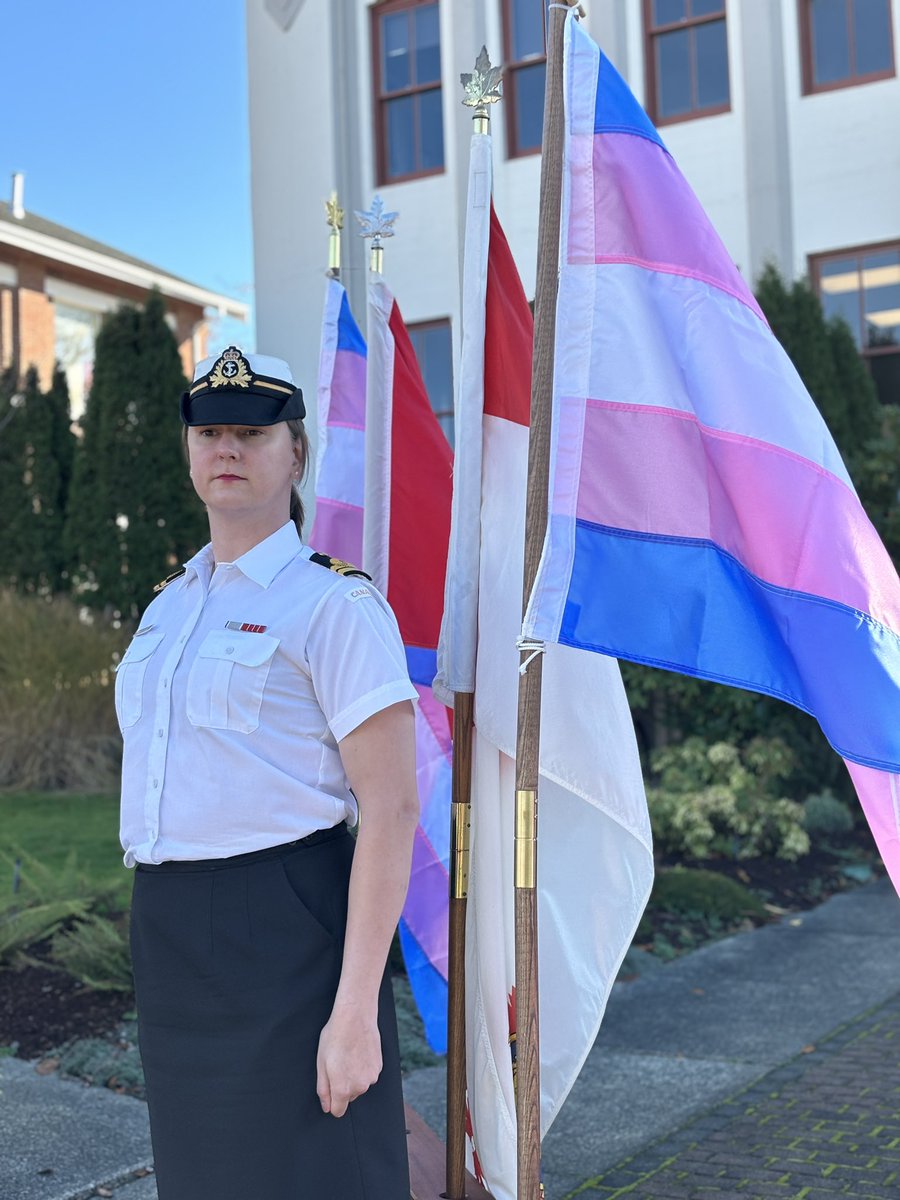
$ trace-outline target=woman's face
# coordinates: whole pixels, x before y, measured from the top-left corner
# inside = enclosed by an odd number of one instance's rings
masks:
[[[252,516],[284,522],[289,518],[291,484],[298,479],[303,467],[301,445],[294,441],[286,423],[280,422],[270,426],[213,425],[189,427],[187,441],[191,477],[195,490],[210,512],[223,517],[233,514],[243,520]]]

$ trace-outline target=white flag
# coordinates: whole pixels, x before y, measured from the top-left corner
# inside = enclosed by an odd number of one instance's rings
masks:
[[[515,796],[514,765],[521,610],[532,340],[531,315],[506,241],[490,205],[490,137],[473,135],[463,294],[463,359],[460,370],[451,547],[436,684],[443,690],[466,689],[472,657],[476,658],[471,852],[466,953],[468,1094],[470,1125],[470,1168],[498,1200],[516,1197],[516,1127],[513,1070],[515,1039],[513,837]],[[538,885],[542,1136],[549,1129],[594,1042],[610,990],[649,895],[653,871],[650,830],[634,731],[616,662],[556,645],[547,648],[543,674]]]

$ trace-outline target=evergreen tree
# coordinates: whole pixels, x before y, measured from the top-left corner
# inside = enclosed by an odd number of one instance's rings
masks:
[[[22,393],[17,388],[17,372],[11,367],[0,378],[0,511],[4,516],[4,532],[0,540],[0,586],[16,586],[18,567],[21,561],[24,532],[24,508],[22,494],[22,476],[23,472],[21,426]]]
[[[76,441],[72,426],[70,399],[66,376],[60,365],[56,363],[51,388],[48,394],[52,416],[52,453],[58,465],[60,486],[60,501],[63,512],[67,512]]]
[[[206,519],[191,487],[181,445],[178,399],[186,386],[175,341],[166,323],[162,298],[154,292],[143,310],[124,308],[107,318],[98,336],[93,381],[83,424],[83,437],[76,456],[71,495],[70,543],[77,552],[77,574],[87,602],[135,616],[151,600],[153,585],[206,541]]]
[[[60,466],[56,456],[57,421],[51,396],[41,392],[36,368],[31,367],[26,375],[23,404],[15,419],[21,485],[10,523],[16,558],[13,564],[14,581],[21,590],[44,593],[58,591],[62,585],[63,563],[62,541],[63,523],[63,503]]]

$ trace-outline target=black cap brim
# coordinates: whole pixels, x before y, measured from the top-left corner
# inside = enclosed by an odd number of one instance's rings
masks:
[[[181,397],[181,416],[184,424],[190,426],[225,425],[266,426],[292,419],[304,419],[306,412],[301,389],[297,388],[290,396],[286,397],[256,390],[251,387],[239,391],[227,389],[206,390],[194,396],[186,392]]]

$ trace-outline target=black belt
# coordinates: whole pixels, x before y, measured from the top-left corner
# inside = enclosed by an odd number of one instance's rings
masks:
[[[158,864],[136,863],[136,869],[140,871],[157,872],[167,872],[217,870],[246,865],[280,857],[294,850],[327,842],[349,834],[349,829],[344,821],[333,827],[317,830],[306,836],[291,842],[225,858],[192,860],[169,860]]]

